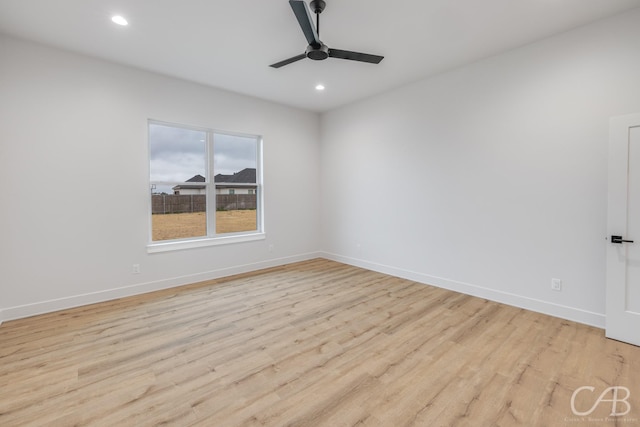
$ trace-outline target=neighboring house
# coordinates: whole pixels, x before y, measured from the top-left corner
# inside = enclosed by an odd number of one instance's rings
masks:
[[[205,185],[199,184],[181,184],[173,187],[174,195],[184,195],[205,194]],[[192,183],[205,182],[205,178],[198,174],[186,181],[186,183]]]
[[[227,175],[219,174],[215,175],[214,180],[216,184],[216,195],[237,194],[256,194],[256,168],[246,168],[231,175]]]
[[[216,195],[243,194],[256,194],[256,168],[246,168],[231,175],[216,174],[214,180],[216,186]],[[190,183],[205,183],[205,178],[199,174],[187,180],[184,184],[177,185],[172,188],[175,195],[205,194],[205,184],[187,184]]]

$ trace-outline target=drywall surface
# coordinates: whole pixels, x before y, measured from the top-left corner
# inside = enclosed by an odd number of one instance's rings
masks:
[[[322,115],[322,162],[323,249],[330,258],[604,327],[608,118],[640,111],[640,11],[636,10],[466,66]],[[562,292],[551,290],[551,278],[562,279]]]
[[[35,44],[0,36],[0,181],[3,185],[0,213],[0,261],[1,265],[0,310],[4,320],[101,300],[284,263],[317,255],[319,244],[319,115],[311,113]],[[263,135],[265,217],[266,240],[162,253],[147,254],[149,235],[148,118],[227,131]],[[140,264],[141,274],[132,275],[132,264]]]

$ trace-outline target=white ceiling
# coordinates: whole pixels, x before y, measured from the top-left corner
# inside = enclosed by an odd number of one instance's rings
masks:
[[[329,58],[324,61],[303,60],[278,69],[269,68],[270,64],[303,52],[307,44],[287,0],[0,0],[0,32],[129,65],[313,111],[321,112],[489,56],[640,6],[640,0],[328,0],[321,18],[320,38],[330,47],[382,55],[386,58],[378,65]],[[130,25],[122,28],[109,20],[116,13],[128,18]],[[328,88],[323,92],[317,93],[313,87],[320,82]]]

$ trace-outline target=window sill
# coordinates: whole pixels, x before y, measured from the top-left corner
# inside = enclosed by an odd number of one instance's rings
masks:
[[[238,243],[261,240],[265,240],[266,236],[264,232],[258,232],[260,233],[242,234],[230,236],[175,241],[162,242],[147,244],[147,253],[156,253],[197,248],[230,244]]]

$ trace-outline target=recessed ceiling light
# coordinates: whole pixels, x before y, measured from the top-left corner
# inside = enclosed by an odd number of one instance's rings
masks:
[[[111,17],[112,22],[113,22],[119,25],[124,26],[128,25],[128,21],[123,17],[119,15],[118,15]]]
[[[319,91],[323,91],[325,90],[325,86],[321,84],[317,84],[315,87],[316,90]]]

